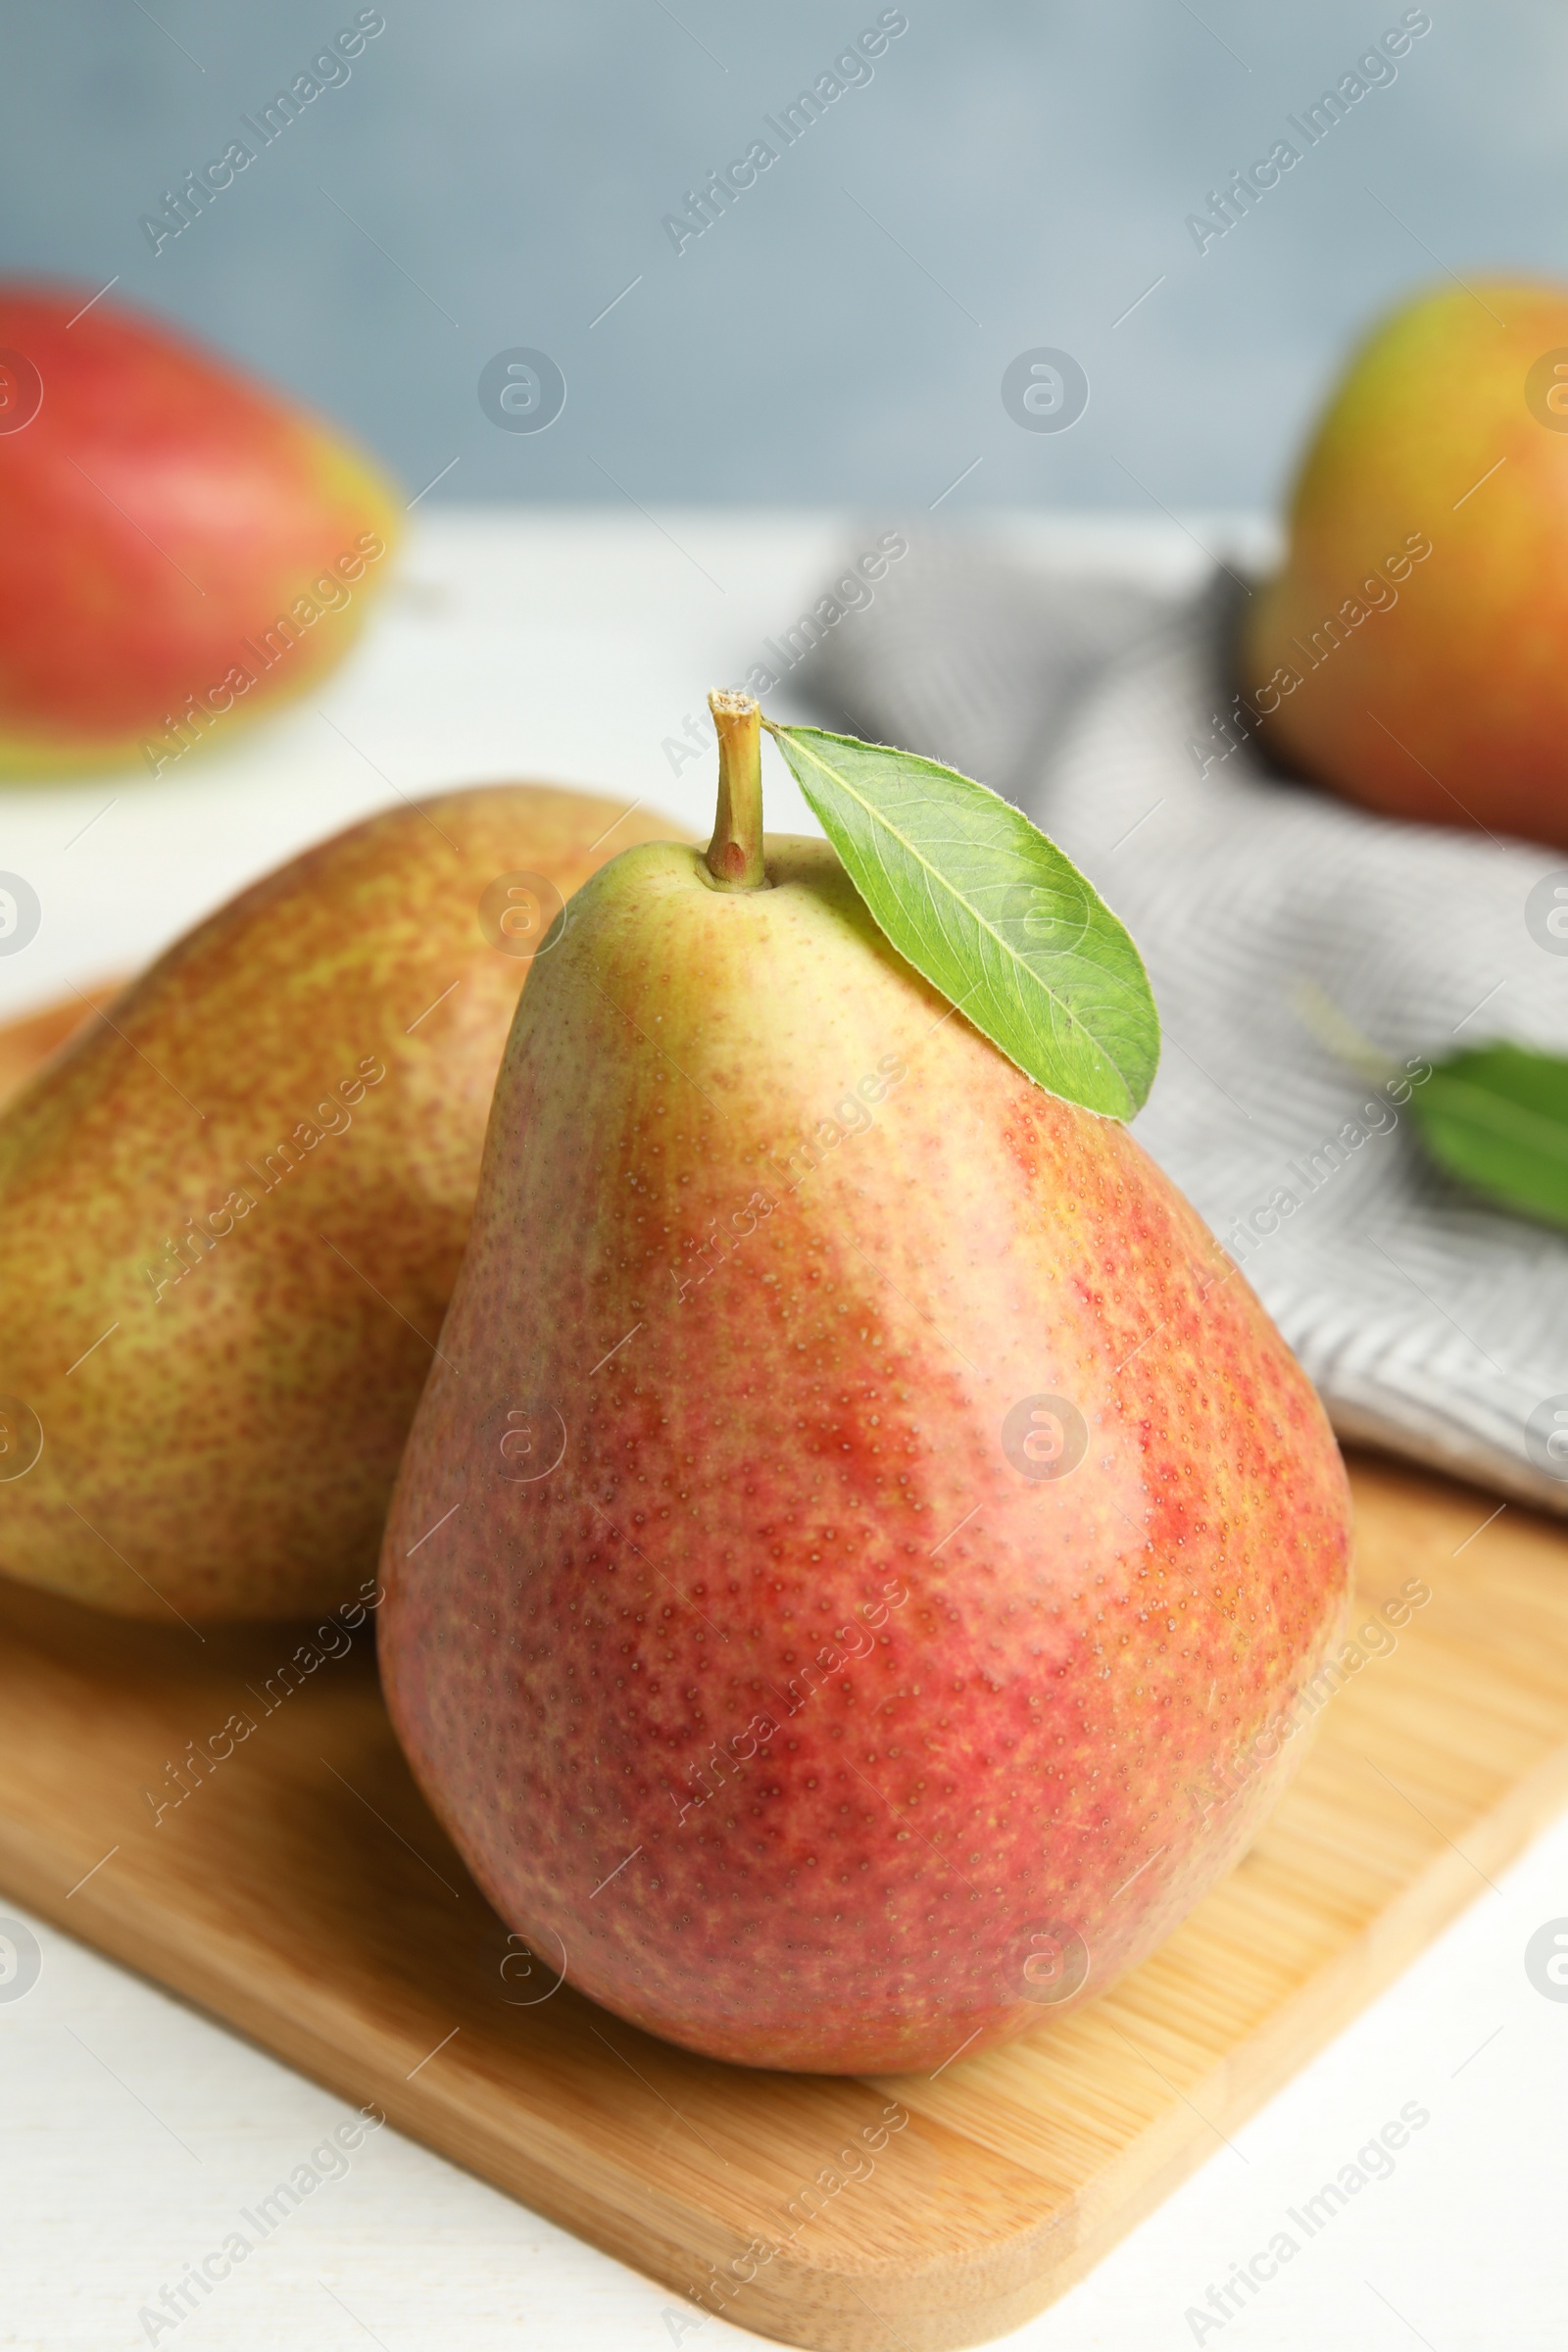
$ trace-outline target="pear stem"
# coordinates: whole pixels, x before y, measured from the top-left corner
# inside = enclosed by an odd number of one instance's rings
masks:
[[[767,886],[763,857],[760,706],[754,697],[738,691],[716,690],[708,697],[717,735],[719,754],[719,776],[715,826],[706,857],[707,869],[717,888],[744,891]]]

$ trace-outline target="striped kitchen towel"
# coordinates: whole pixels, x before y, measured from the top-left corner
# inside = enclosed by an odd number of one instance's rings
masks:
[[[1431,1165],[1403,1108],[1429,1060],[1496,1037],[1568,1054],[1568,864],[1556,854],[1489,835],[1383,820],[1271,773],[1233,722],[1227,653],[1242,586],[1227,575],[1189,599],[1024,562],[978,541],[921,539],[852,626],[830,633],[813,655],[809,688],[831,725],[926,753],[989,783],[1026,809],[1086,872],[1141,945],[1165,1031],[1161,1070],[1135,1131],[1238,1260],[1316,1385],[1339,1432],[1568,1513],[1568,1237],[1488,1206]],[[1333,1010],[1405,1074],[1383,1086],[1357,1076],[1329,1045]]]

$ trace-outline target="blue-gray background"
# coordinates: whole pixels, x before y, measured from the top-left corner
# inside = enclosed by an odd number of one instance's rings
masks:
[[[154,257],[137,223],[184,172],[208,160],[358,12],[327,0],[74,0],[10,16],[0,86],[0,267],[67,274],[164,311],[354,426],[416,491],[447,466],[433,498],[929,504],[975,459],[948,505],[1248,507],[1276,499],[1325,374],[1378,308],[1413,285],[1454,274],[1568,267],[1568,19],[1546,0],[1432,0],[1432,30],[1232,232],[1200,255],[1183,221],[1230,171],[1254,159],[1404,11],[1392,0],[1282,9],[1278,0],[907,0],[908,29],[724,218],[677,257],[660,223],[704,173],[733,157],[880,12],[878,0],[797,0],[787,11],[656,0],[384,0],[386,30],[192,226]],[[481,414],[475,385],[486,359],[514,345],[553,354],[570,387],[564,414],[547,433],[502,433]],[[1088,412],[1069,433],[1021,432],[1003,409],[998,386],[1014,354],[1044,344],[1075,353],[1093,385]]]

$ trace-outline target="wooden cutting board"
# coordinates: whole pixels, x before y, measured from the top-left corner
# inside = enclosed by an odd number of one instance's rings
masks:
[[[1305,1765],[1253,1849],[1156,1955],[1099,2001],[1000,2051],[920,2077],[847,2081],[754,2074],[683,2055],[557,1985],[549,1955],[527,1956],[490,1912],[413,1787],[380,1703],[368,1628],[312,1641],[312,1630],[123,1625],[16,1586],[0,1587],[0,1892],[196,2001],[358,2105],[374,2100],[395,2125],[668,2285],[668,2332],[679,2345],[709,2311],[791,2343],[870,2352],[970,2345],[1014,2328],[1076,2280],[1419,1952],[1568,1799],[1568,1531],[1491,1496],[1366,1460],[1355,1463],[1361,1623],[1394,1603],[1362,1663],[1322,1710]],[[0,1038],[0,1081],[55,1040],[45,1021],[30,1046]],[[1412,1609],[1395,1597],[1414,1578],[1432,1596]],[[183,1771],[190,1742],[222,1760]],[[303,1643],[320,1663],[282,1675]],[[256,1726],[238,1744],[224,1727],[237,1714]]]

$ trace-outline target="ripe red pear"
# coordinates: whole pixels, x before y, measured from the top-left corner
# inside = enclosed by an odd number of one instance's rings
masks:
[[[245,721],[316,683],[347,652],[387,573],[401,516],[393,486],[368,458],[322,422],[166,326],[106,296],[19,282],[0,283],[0,531],[8,556],[0,574],[0,775],[68,773],[134,760],[159,774],[202,744],[229,742]]]
[[[657,843],[628,850],[579,891],[517,1010],[493,1107],[470,1244],[402,1468],[383,1553],[381,1657],[391,1714],[417,1777],[492,1903],[575,1986],[642,2027],[711,2056],[777,2068],[843,2072],[928,2068],[1018,2034],[1102,1987],[1162,1937],[1244,1848],[1298,1748],[1274,1729],[1338,1628],[1348,1587],[1348,1495],[1339,1455],[1315,1396],[1243,1279],[1124,1128],[1042,1092],[894,953],[825,843],[770,836],[731,807],[709,853]]]
[[[1383,321],[1354,356],[1315,429],[1292,500],[1289,548],[1283,569],[1255,594],[1243,624],[1237,684],[1262,719],[1262,741],[1284,766],[1380,812],[1446,826],[1476,826],[1568,848],[1568,286],[1499,279],[1424,293]]]

